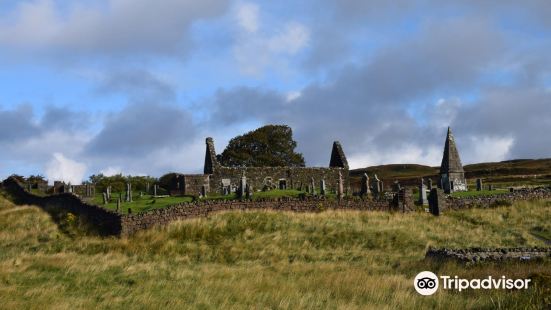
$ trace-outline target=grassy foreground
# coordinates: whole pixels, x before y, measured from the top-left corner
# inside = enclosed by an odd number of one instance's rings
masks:
[[[60,228],[40,209],[30,206],[15,206],[0,197],[0,308],[11,309],[34,308],[76,309],[83,308],[190,308],[213,309],[241,308],[378,309],[410,308],[487,309],[540,308],[551,301],[551,262],[499,265],[483,265],[467,267],[450,263],[443,264],[423,260],[428,245],[443,247],[543,246],[545,242],[540,238],[551,232],[551,204],[544,202],[516,204],[512,207],[451,212],[437,218],[424,213],[394,214],[379,212],[325,212],[318,214],[305,214],[262,212],[221,213],[208,218],[177,222],[165,227],[142,232],[128,239],[102,238],[81,234],[71,215]],[[460,293],[439,290],[435,295],[424,297],[413,290],[413,277],[422,270],[470,278],[505,275],[520,278],[535,276],[536,285],[527,291],[469,290]],[[533,235],[533,231],[541,232],[539,238]]]

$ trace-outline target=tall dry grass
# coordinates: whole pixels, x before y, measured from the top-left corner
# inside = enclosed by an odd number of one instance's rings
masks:
[[[525,291],[466,291],[459,293],[441,291],[430,297],[419,296],[412,287],[414,275],[423,270],[467,277],[505,276],[521,278],[536,274],[541,278],[551,274],[550,262],[521,264],[465,266],[455,264],[424,261],[424,254],[428,246],[463,247],[540,246],[544,243],[529,232],[535,227],[550,230],[551,207],[547,202],[520,203],[513,206],[488,210],[478,209],[447,213],[438,218],[424,213],[394,214],[379,212],[324,212],[320,214],[304,214],[265,212],[239,212],[218,214],[208,218],[184,221],[146,231],[126,239],[104,238],[82,235],[69,217],[63,230],[74,229],[73,233],[61,232],[48,215],[37,208],[16,206],[0,198],[0,308],[14,309],[27,308],[194,308],[217,309],[223,308],[336,309],[446,308],[451,309],[478,308],[543,308],[547,286],[540,284],[538,288]]]

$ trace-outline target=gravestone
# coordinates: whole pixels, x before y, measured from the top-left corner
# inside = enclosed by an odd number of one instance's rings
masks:
[[[326,195],[326,184],[324,179],[321,179],[320,182],[320,195]]]
[[[106,205],[107,205],[108,202],[107,197],[107,193],[104,192],[102,195],[103,199],[103,204]]]
[[[338,187],[338,194],[337,192],[338,198],[339,200],[343,198],[344,196],[344,192],[343,185],[344,187],[342,175],[340,171],[339,170]]]
[[[251,199],[253,194],[252,187],[250,184],[246,184],[245,193],[246,200],[247,199]]]
[[[483,186],[482,179],[478,178],[476,180],[476,189],[477,191],[481,191],[483,190]]]
[[[434,215],[437,216],[447,209],[447,205],[446,198],[444,194],[443,190],[437,188],[433,188],[430,193],[428,200],[429,200],[429,212]]]
[[[244,173],[243,174],[240,180],[240,185],[238,189],[238,196],[241,198],[245,197],[246,192],[245,194],[247,183],[247,179]]]
[[[121,200],[122,199],[118,198],[116,207],[116,211],[119,212],[120,212],[121,208]]]
[[[206,186],[202,185],[204,186],[201,186],[201,196],[204,198],[208,197],[207,196]]]
[[[423,179],[421,179],[421,183],[419,187],[419,204],[424,205],[428,205],[427,195],[426,192],[426,188]]]
[[[311,192],[309,192],[313,195],[317,194],[316,193],[315,186],[315,181],[313,177],[311,177],[311,181],[310,188]]]
[[[393,187],[393,191],[395,192],[399,192],[401,189],[400,183],[397,181],[395,181]]]
[[[372,183],[373,193],[376,194],[380,194],[380,180],[379,180],[377,175],[375,173]]]
[[[428,181],[428,190],[431,191],[433,187],[433,182],[431,178],[429,178]]]
[[[369,180],[367,173],[364,173],[361,180],[361,184],[360,195],[363,196],[367,195],[370,193]]]

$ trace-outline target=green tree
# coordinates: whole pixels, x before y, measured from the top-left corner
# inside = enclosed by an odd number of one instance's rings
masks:
[[[283,125],[267,125],[245,134],[231,139],[225,150],[219,155],[217,155],[218,161],[225,166],[236,167],[240,166],[257,167],[280,167],[284,166],[299,167],[305,166],[303,155],[294,151],[297,145],[292,136],[292,130],[289,126]]]

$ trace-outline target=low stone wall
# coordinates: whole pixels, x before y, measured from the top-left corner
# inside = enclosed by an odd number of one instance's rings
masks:
[[[87,223],[93,225],[94,229],[100,234],[105,235],[119,235],[121,232],[121,215],[98,206],[85,203],[76,196],[70,193],[57,194],[43,197],[36,196],[26,191],[16,179],[9,178],[2,182],[3,189],[7,191],[18,204],[29,204],[39,206],[51,215],[55,215],[60,210],[72,213],[80,217],[84,217]],[[58,220],[56,217],[54,220]]]
[[[451,249],[443,248],[441,249],[429,248],[425,257],[427,258],[439,260],[454,260],[461,263],[476,263],[486,261],[525,261],[541,259],[547,259],[551,258],[551,248],[547,247],[535,247],[531,248],[478,248],[456,249]]]
[[[158,225],[162,225],[180,219],[204,217],[217,212],[237,210],[268,210],[298,212],[319,212],[330,209],[335,210],[387,211],[390,210],[389,202],[384,200],[344,200],[340,202],[327,200],[320,198],[303,200],[295,199],[287,199],[260,201],[235,201],[217,202],[183,203],[165,208],[152,210],[146,213],[130,214],[122,217],[122,228],[121,235],[131,235],[137,231],[149,228]]]
[[[551,199],[551,188],[539,188],[535,189],[518,190],[511,192],[502,194],[498,194],[490,196],[474,197],[467,197],[459,198],[449,197],[447,200],[447,207],[453,209],[479,208],[488,208],[503,205],[510,204],[516,201]]]

